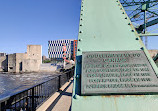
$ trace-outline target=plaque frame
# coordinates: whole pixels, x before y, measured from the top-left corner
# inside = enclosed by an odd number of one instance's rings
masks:
[[[130,51],[100,51],[86,52],[82,52],[82,60],[81,87],[81,95],[100,95],[119,94],[146,94],[157,93],[158,91],[158,78],[153,68],[146,55],[144,51],[140,50],[132,50]],[[97,76],[97,79],[96,79],[92,76],[100,75],[107,75],[110,73],[99,73],[99,74],[95,72],[95,69],[102,69],[100,68],[96,68],[92,65],[91,70],[92,68],[94,74],[88,72],[85,74],[85,65],[89,64],[93,64],[94,62],[98,63],[100,61],[102,66],[103,62],[102,59],[98,59],[99,61],[92,57],[93,56],[97,54],[120,54],[137,54],[135,53],[140,54],[140,57],[134,58],[133,56],[127,57],[126,58],[128,61],[122,63],[123,64],[127,64],[132,66],[129,69],[132,67],[132,71],[131,72],[133,76],[134,71],[133,70],[136,67],[133,67],[132,64],[138,64],[138,66],[140,65],[139,69],[140,68],[144,67],[145,70],[146,67],[146,70],[149,69],[149,71],[145,71],[139,72],[141,71],[136,71],[137,73],[144,74],[151,74],[149,77],[145,76],[138,76],[140,77],[131,76],[127,81],[131,81],[128,84],[125,82],[123,82],[121,86],[118,85],[122,83],[116,79],[120,79],[121,81],[121,77],[115,77],[115,80],[113,79],[111,79],[111,80],[115,81],[115,83],[109,84],[110,82],[110,79],[108,80],[108,77],[99,77]],[[98,84],[96,81],[98,80],[99,82],[99,80],[106,83],[106,85],[102,84]],[[104,58],[109,59],[107,60],[108,62],[110,61],[112,57],[109,56],[109,58],[104,56]],[[151,83],[150,81],[141,81],[147,78],[151,79]],[[119,63],[115,63],[107,63],[112,65],[121,64]],[[93,58],[91,62],[90,60],[92,59],[88,58],[85,58],[86,56],[89,57],[88,56]],[[121,75],[120,71],[119,73],[116,73],[116,75]],[[86,84],[87,80],[88,82],[92,82],[94,84],[87,83]],[[94,78],[86,79],[89,77],[93,77]],[[103,87],[106,89],[100,89],[102,90],[98,89],[101,88]],[[140,79],[138,83],[136,79]],[[89,88],[87,91],[85,87]],[[86,77],[89,73],[90,76]],[[113,57],[116,58],[113,60],[117,59],[117,57]],[[99,65],[100,64],[96,64],[95,66]],[[127,72],[124,76],[128,74]],[[114,78],[114,77],[110,77],[110,78]],[[121,88],[117,88],[119,87],[123,87]],[[105,66],[107,64],[106,62]],[[146,63],[147,66],[145,66]],[[123,80],[125,81],[127,79]],[[118,87],[116,87],[117,84]],[[124,77],[127,78],[129,77]],[[104,82],[107,81],[109,82]],[[114,84],[117,83],[116,85]],[[153,87],[148,87],[151,86]]]

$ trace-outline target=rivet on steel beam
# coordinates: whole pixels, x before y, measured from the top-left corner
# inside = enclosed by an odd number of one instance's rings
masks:
[[[116,2],[118,2],[117,0]]]
[[[79,95],[75,94],[74,97],[74,99],[79,99]]]
[[[83,20],[82,17],[81,20]]]
[[[82,24],[79,25],[82,26]]]
[[[81,7],[83,7],[82,5]]]
[[[79,31],[79,33],[82,33],[82,31]]]
[[[131,25],[131,23],[128,23],[128,25]]]
[[[127,17],[124,18],[127,19]]]
[[[139,38],[136,38],[136,40],[139,40]]]
[[[81,51],[81,49],[78,49],[78,51]]]
[[[125,14],[125,12],[121,13],[124,14]]]
[[[134,32],[134,30],[131,31]]]
[[[79,41],[82,41],[82,39],[79,39]]]
[[[83,10],[84,9],[80,10],[83,11]]]
[[[78,74],[77,73],[76,78],[80,78],[80,75]]]
[[[83,15],[82,12],[81,15]]]
[[[144,50],[144,47],[139,48],[142,50]]]
[[[119,9],[122,10],[122,8]]]

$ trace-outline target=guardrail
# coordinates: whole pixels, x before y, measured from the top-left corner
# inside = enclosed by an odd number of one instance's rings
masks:
[[[64,73],[54,77],[54,78],[51,79],[36,85],[30,88],[26,89],[22,91],[12,95],[12,96],[7,97],[2,100],[0,100],[0,110],[3,111],[35,111],[37,107],[38,106],[48,99],[50,96],[60,89],[62,85],[63,85],[73,76],[74,72],[74,68],[73,68],[71,69],[70,69],[65,72]]]

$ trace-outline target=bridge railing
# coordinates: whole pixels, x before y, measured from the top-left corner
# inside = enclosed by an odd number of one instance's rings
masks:
[[[30,88],[29,88],[5,98],[1,100],[0,101],[0,110],[3,111],[21,111],[19,110],[28,111],[35,111],[37,107],[45,101],[53,94],[60,89],[62,85],[63,85],[68,81],[69,81],[71,77],[73,77],[74,72],[74,68],[73,68],[71,69],[70,69],[65,72],[64,73],[54,77],[54,78],[51,79],[36,85]]]

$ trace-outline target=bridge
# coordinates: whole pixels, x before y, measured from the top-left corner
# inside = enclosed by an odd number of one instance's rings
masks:
[[[157,81],[158,71],[157,67],[147,51],[147,36],[158,36],[158,33],[149,33],[147,29],[158,24],[158,14],[157,9],[158,4],[157,0],[93,0],[81,0],[81,7],[78,42],[78,49],[76,59],[76,64],[75,71],[72,69],[65,73],[66,77],[62,75],[54,79],[35,86],[24,91],[4,99],[1,102],[1,111],[8,109],[19,110],[55,111],[104,111],[157,111],[158,107],[158,79]],[[145,46],[142,41],[145,36]],[[74,81],[72,76],[74,71]]]

